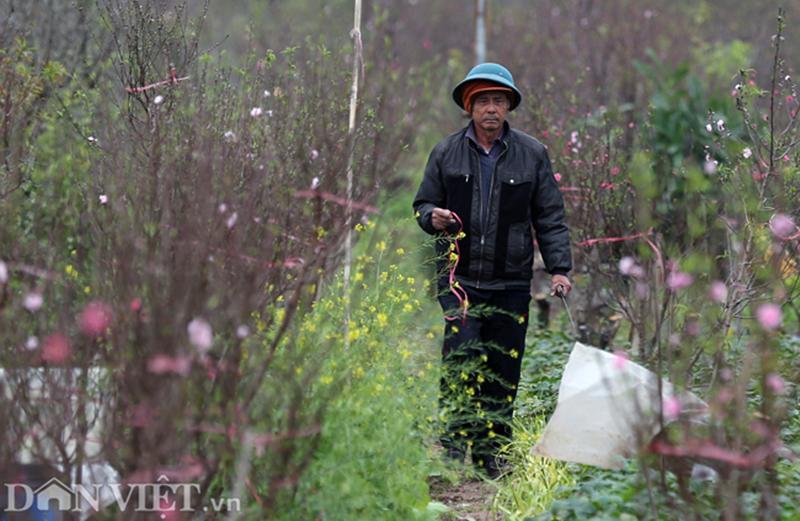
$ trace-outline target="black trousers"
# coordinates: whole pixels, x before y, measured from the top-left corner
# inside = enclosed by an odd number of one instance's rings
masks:
[[[442,423],[441,443],[448,452],[462,455],[471,446],[473,462],[481,467],[492,464],[500,447],[511,438],[511,423],[524,350],[531,296],[529,290],[481,290],[465,287],[470,302],[467,320],[462,320],[457,299],[449,290],[438,297],[445,316],[456,316],[455,320],[445,322],[439,404]]]

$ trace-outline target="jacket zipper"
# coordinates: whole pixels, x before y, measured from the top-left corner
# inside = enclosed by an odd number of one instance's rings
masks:
[[[480,232],[481,236],[480,241],[481,244],[480,253],[478,260],[478,278],[476,282],[476,287],[480,290],[480,276],[482,272],[482,262],[483,246],[485,241],[484,237],[483,222],[482,188],[482,173],[480,167],[480,159],[477,152],[469,146],[471,152],[475,158],[478,170],[477,182],[479,195],[479,216]]]
[[[480,289],[480,282],[482,274],[486,229],[488,226],[488,222],[484,223],[483,216],[482,193],[482,183],[479,176],[479,196],[480,202],[479,206],[480,210],[479,213],[481,228],[480,249],[480,253],[478,261],[478,277],[476,283],[476,287]],[[504,147],[493,167],[490,179],[490,185],[487,203],[486,215],[491,215],[492,196],[493,192],[494,180],[497,165],[506,153],[508,147],[505,139],[503,142]],[[472,150],[478,160],[478,167],[480,171],[480,160],[475,150]]]

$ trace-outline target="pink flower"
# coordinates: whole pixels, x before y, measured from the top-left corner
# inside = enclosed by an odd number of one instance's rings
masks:
[[[619,350],[615,350],[614,353],[613,365],[616,370],[622,370],[625,366],[629,359],[628,355],[625,351]]]
[[[728,292],[727,287],[724,282],[718,281],[714,281],[711,285],[709,291],[709,297],[716,302],[720,303],[724,303],[726,301]]]
[[[788,240],[796,230],[797,227],[792,218],[784,214],[779,213],[772,216],[769,223],[770,229],[775,236],[782,240]]]
[[[614,166],[611,168],[610,175],[612,176],[616,176],[618,175],[620,171],[620,167],[618,166]]]
[[[67,361],[71,355],[71,349],[67,338],[62,333],[55,333],[45,338],[42,349],[41,357],[44,362],[52,364],[61,364]]]
[[[250,328],[246,325],[242,324],[244,325],[239,325],[236,330],[236,334],[237,338],[242,339],[247,338],[250,334]]]
[[[32,313],[34,313],[42,307],[43,303],[43,298],[41,293],[35,292],[31,292],[25,295],[23,302],[23,306]]]
[[[232,229],[235,225],[238,219],[238,214],[237,212],[233,212],[226,220],[226,226],[228,229]]]
[[[614,188],[615,187],[614,183],[608,182],[604,182],[600,184],[600,188],[602,189],[609,190]]]
[[[771,373],[767,375],[766,382],[767,387],[774,393],[780,395],[784,394],[786,390],[786,386],[785,382],[781,376],[775,373]]]
[[[694,278],[689,274],[684,272],[674,271],[667,276],[667,285],[670,290],[675,291],[684,289],[692,285]]]
[[[629,256],[625,256],[620,259],[619,264],[619,270],[622,275],[630,275],[633,269],[636,265],[635,259]]]
[[[28,350],[34,350],[38,348],[39,346],[39,339],[35,336],[29,336],[27,340],[26,339],[25,348]]]
[[[250,112],[251,117],[257,118],[258,117],[262,115],[263,111],[261,107],[253,107]]]
[[[780,327],[782,320],[782,312],[779,305],[772,303],[760,305],[756,311],[756,318],[762,328],[768,331],[773,331]]]
[[[679,416],[682,409],[681,401],[675,396],[671,396],[664,400],[663,405],[663,412],[666,418],[670,420],[675,419]]]
[[[79,323],[81,331],[88,336],[95,337],[102,335],[107,330],[111,323],[112,317],[112,310],[108,305],[100,301],[93,301],[86,305],[82,312],[79,319]]]
[[[560,173],[556,173],[555,172],[554,177],[557,182],[560,182],[562,178],[561,174]]]
[[[141,299],[137,298],[132,299],[129,305],[131,311],[135,313],[141,310],[142,304]]]
[[[191,344],[195,346],[203,354],[211,348],[213,341],[213,332],[209,323],[205,320],[201,318],[195,318],[187,325],[187,330]]]
[[[7,283],[9,278],[7,265],[1,259],[0,262],[0,285],[3,285]]]

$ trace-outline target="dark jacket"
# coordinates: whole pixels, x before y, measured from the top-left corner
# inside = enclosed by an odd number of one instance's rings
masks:
[[[533,227],[546,269],[551,274],[567,274],[572,268],[571,253],[562,197],[554,176],[546,148],[537,140],[520,131],[509,129],[504,140],[504,147],[492,175],[488,208],[482,208],[479,158],[477,150],[467,137],[465,128],[439,141],[430,154],[423,178],[413,204],[419,226],[428,233],[435,235],[440,233],[432,227],[431,216],[434,206],[453,211],[462,219],[466,236],[458,242],[461,254],[456,273],[457,279],[463,284],[477,288],[494,289],[526,288],[530,286],[533,268]],[[437,251],[442,257],[438,268],[443,269],[448,245],[445,239],[437,242]]]

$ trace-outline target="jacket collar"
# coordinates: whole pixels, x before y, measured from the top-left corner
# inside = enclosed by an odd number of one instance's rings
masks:
[[[509,141],[513,139],[513,133],[507,120],[503,124],[503,129],[499,138],[496,139],[495,142],[500,142],[508,147]],[[474,123],[471,119],[467,126],[462,131],[462,135],[465,140],[472,141],[477,147],[478,143],[474,128]]]

